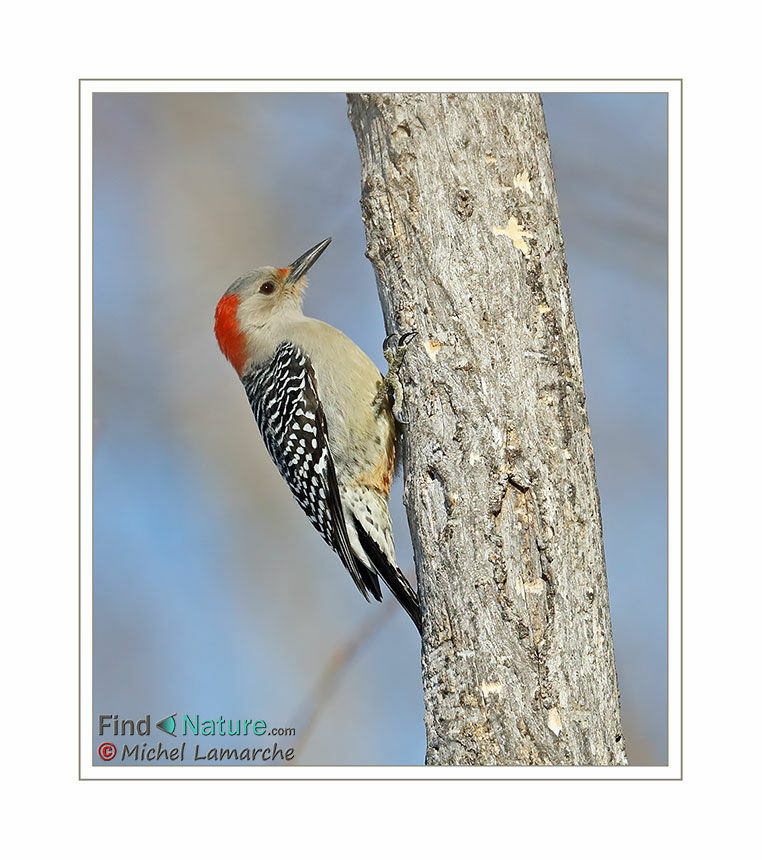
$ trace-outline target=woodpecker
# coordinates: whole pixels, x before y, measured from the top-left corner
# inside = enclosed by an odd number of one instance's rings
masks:
[[[327,237],[285,268],[263,267],[241,276],[228,288],[216,306],[215,333],[220,349],[240,377],[267,450],[303,511],[330,547],[336,552],[363,596],[381,601],[380,576],[421,632],[421,615],[417,595],[396,564],[391,522],[387,503],[395,460],[396,428],[388,391],[400,391],[394,375],[409,336],[402,337],[385,380],[368,356],[341,331],[321,321],[304,316],[301,298],[307,282],[306,274],[332,240]]]

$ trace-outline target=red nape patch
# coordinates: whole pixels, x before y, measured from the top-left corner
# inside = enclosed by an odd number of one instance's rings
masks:
[[[232,294],[223,296],[217,306],[215,314],[215,334],[221,350],[240,376],[243,371],[246,360],[246,342],[244,334],[239,330],[237,318],[239,299],[237,295]]]

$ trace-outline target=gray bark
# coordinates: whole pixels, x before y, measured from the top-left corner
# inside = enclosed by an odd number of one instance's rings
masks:
[[[350,94],[349,114],[361,154],[363,220],[388,332],[417,329],[401,372],[408,421],[402,444],[407,508],[424,617],[423,656],[427,765],[626,765],[620,720],[598,493],[584,393],[578,335],[572,310],[549,148],[540,96],[533,94]]]

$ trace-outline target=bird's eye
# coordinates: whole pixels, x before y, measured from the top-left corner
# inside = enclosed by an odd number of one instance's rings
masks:
[[[275,286],[273,282],[267,281],[262,284],[260,288],[260,292],[268,295],[273,293],[275,289]]]

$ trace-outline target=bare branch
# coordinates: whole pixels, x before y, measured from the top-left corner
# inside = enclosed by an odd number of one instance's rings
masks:
[[[348,639],[334,652],[326,664],[314,688],[299,708],[298,714],[292,723],[298,729],[299,749],[291,763],[296,764],[298,759],[303,753],[322,712],[355,658],[360,652],[384,626],[397,608],[393,599],[388,595],[381,607]]]

